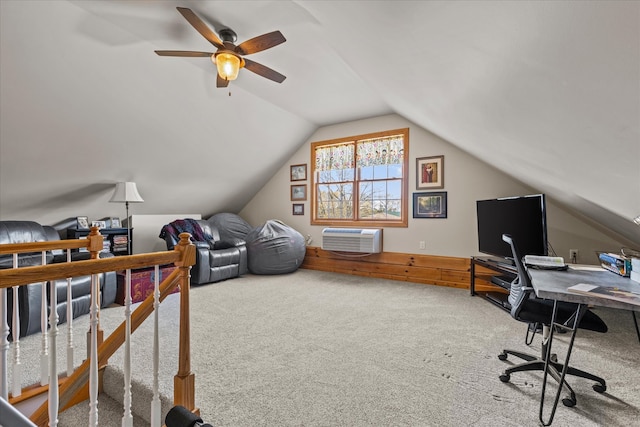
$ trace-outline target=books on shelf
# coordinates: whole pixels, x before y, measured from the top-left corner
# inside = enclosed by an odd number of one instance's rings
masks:
[[[566,289],[571,292],[613,300],[632,304],[640,306],[640,287],[639,285],[637,291],[623,290],[613,286],[603,286],[580,283]]]
[[[113,252],[124,252],[128,251],[128,236],[124,235],[116,235],[114,236],[113,237]]]

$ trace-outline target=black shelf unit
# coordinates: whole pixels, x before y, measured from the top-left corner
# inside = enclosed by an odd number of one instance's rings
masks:
[[[105,241],[109,243],[109,251],[117,256],[125,255],[129,255],[128,247],[126,240],[128,237],[128,232],[127,228],[105,228],[99,230],[101,235],[103,235]],[[90,233],[90,229],[85,229],[69,228],[67,231],[67,239],[76,239],[85,237]],[[113,241],[122,239],[124,237],[124,246],[120,243],[116,245]],[[131,229],[131,244],[133,239],[133,229]]]
[[[485,299],[496,306],[506,311],[510,311],[511,308],[508,302],[508,295],[510,284],[517,276],[517,272],[514,266],[506,264],[504,260],[485,257],[471,257],[471,270],[470,293],[473,296],[477,295]],[[483,290],[476,290],[476,278],[483,280]],[[477,270],[479,266],[491,271],[489,272]]]

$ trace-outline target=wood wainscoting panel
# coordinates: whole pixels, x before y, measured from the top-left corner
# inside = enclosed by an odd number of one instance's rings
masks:
[[[307,246],[306,255],[301,268],[355,275],[452,287],[468,289],[470,284],[470,258],[466,258],[387,252],[368,255],[349,253],[340,254],[323,250],[318,247]]]

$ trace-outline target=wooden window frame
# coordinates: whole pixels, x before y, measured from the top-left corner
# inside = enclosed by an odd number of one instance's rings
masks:
[[[356,227],[360,228],[373,227],[379,228],[384,227],[408,227],[408,220],[410,213],[408,209],[409,153],[409,128],[398,129],[359,135],[335,139],[331,140],[319,141],[311,143],[310,166],[310,224],[314,225]],[[396,135],[402,135],[404,147],[403,156],[403,163],[401,193],[401,218],[398,220],[374,220],[342,219],[318,219],[317,214],[316,150],[316,148],[325,146],[351,143],[355,144],[361,140],[390,137]],[[354,179],[354,213],[359,212],[359,203],[358,184],[360,180],[356,172]]]

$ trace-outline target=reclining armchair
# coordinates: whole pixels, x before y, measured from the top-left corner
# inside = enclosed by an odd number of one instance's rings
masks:
[[[72,300],[67,302],[67,280],[56,280],[55,285],[57,300],[56,310],[60,324],[67,321],[67,304],[72,304],[74,318],[89,313],[91,304],[91,276],[79,276],[71,279]],[[42,317],[41,310],[43,294],[41,282],[19,287],[18,296],[20,331],[19,337],[26,336],[41,331],[41,323]],[[0,221],[0,244],[50,241],[61,240],[57,230],[49,226],[44,226],[32,221]],[[115,302],[117,287],[116,272],[99,273],[101,296],[100,307],[104,308]],[[18,267],[42,265],[42,255],[38,253],[26,253],[18,255]],[[46,264],[67,262],[66,253],[62,250],[53,250],[46,253]],[[0,259],[0,269],[13,268],[13,260],[11,255],[2,255]],[[12,289],[8,289],[8,305],[7,316],[10,325],[13,320],[13,304]],[[89,253],[73,252],[71,257],[72,261],[84,259],[89,259]],[[49,302],[50,283],[47,283],[45,297]],[[99,257],[104,258],[114,256],[109,253],[101,253]]]
[[[196,285],[217,282],[231,278],[238,277],[248,272],[246,242],[240,238],[228,237],[221,239],[218,228],[206,220],[178,219],[163,227],[159,236],[166,241],[167,250],[172,250],[179,241],[179,233],[186,232],[191,234],[193,243],[196,247],[196,263],[191,270],[191,284]]]

